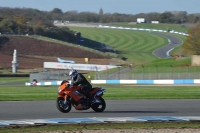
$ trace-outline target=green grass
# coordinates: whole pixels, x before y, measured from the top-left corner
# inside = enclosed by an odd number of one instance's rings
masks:
[[[194,86],[159,86],[161,87],[155,86],[150,86],[146,85],[148,86],[127,86],[116,88],[108,88],[106,93],[105,94],[105,99],[114,99],[112,100],[119,99],[199,99],[200,97],[200,89],[197,89],[200,87]],[[114,93],[113,91],[114,89]]]
[[[136,77],[137,77],[137,75],[143,76],[141,75],[144,74],[144,78],[145,76],[148,80],[150,75],[155,77],[156,79],[156,74],[158,74],[162,80],[161,76],[169,79],[171,76],[172,80],[173,78],[178,79],[184,79],[186,78],[191,79],[195,79],[199,77],[200,69],[200,67],[198,66],[191,66],[191,58],[179,59],[177,60],[172,58],[170,59],[161,59],[154,61],[153,61],[149,63],[144,65],[145,66],[139,66],[131,70],[131,74]]]
[[[146,67],[156,67],[154,66],[163,67],[170,67],[172,65],[174,67],[179,67],[189,65],[190,67],[191,62],[191,58],[180,59],[168,58],[166,59],[160,59],[156,60],[144,65]]]
[[[200,67],[196,66],[191,66],[191,58],[177,59],[171,58],[167,58],[169,59],[159,59],[146,64],[134,66],[134,64],[128,74],[127,72],[126,75],[131,74],[137,76],[134,74],[150,74],[148,73],[155,74],[157,73],[162,74],[168,74],[173,73],[174,75],[178,75],[179,73],[183,73],[187,74],[189,73],[197,76],[200,71]],[[100,75],[108,75],[114,73],[119,70],[119,68],[116,68],[115,69],[111,69],[107,71],[103,71],[97,73]],[[129,69],[130,69],[130,65],[129,67],[128,65]],[[126,66],[124,66],[124,67],[128,67]],[[122,68],[120,68],[121,69],[123,69],[123,67]],[[131,75],[130,76],[131,78]]]
[[[162,23],[158,24],[145,24],[147,23],[136,24],[120,23],[112,23],[107,25],[116,26],[120,27],[119,26],[131,28],[139,28],[150,29],[165,30],[173,30],[181,32],[186,32],[190,29],[187,27],[182,25],[176,24],[160,24]]]
[[[6,83],[4,82],[24,82],[24,83],[29,81],[29,77],[0,77],[0,83],[2,82]],[[0,85],[0,87],[1,87],[1,86]]]
[[[186,56],[190,56],[190,54],[183,50],[182,45],[179,46],[173,49],[170,53],[170,55],[180,55],[178,56],[182,55]],[[179,34],[172,34],[175,36],[183,40],[183,45],[186,40],[187,38],[187,36],[177,35]]]
[[[41,87],[41,86],[34,87],[22,85],[16,86],[16,85],[14,86],[0,86],[0,101],[16,101],[33,100],[52,100],[56,98],[57,96],[57,86],[45,86]]]
[[[132,71],[131,71],[133,74],[138,73],[159,73],[163,74],[168,73],[172,73],[173,70],[173,74],[177,75],[181,73],[185,73],[185,74],[189,73],[194,75],[198,75],[199,72],[200,74],[200,67],[198,66],[191,66],[191,58],[179,59],[175,59],[172,58],[168,59],[159,59],[151,62],[147,64],[143,65],[145,67],[139,66],[136,68],[132,69]]]
[[[150,29],[165,30],[174,30],[179,32],[183,32],[187,33],[187,31],[191,28],[182,25],[176,24],[149,24],[141,23],[143,24],[138,24],[132,25],[134,24],[120,23],[114,23],[110,25],[115,26],[119,26],[133,28],[139,28]],[[181,45],[177,47],[170,52],[170,55],[179,55],[190,56],[190,54],[185,52],[182,48],[182,45]],[[182,35],[177,34],[167,33],[170,34],[179,38],[183,40],[183,44],[186,41],[187,37]]]
[[[128,30],[123,30],[99,28],[92,28],[74,27],[70,27],[71,30],[77,31],[81,32],[81,35],[85,38],[111,46],[116,52],[118,54],[118,58],[126,58],[127,63],[128,62],[134,62],[134,64],[138,64],[145,63],[158,59],[158,58],[151,54],[153,53],[151,52],[158,48],[167,44],[168,42],[166,38],[152,34],[148,32],[143,32]],[[96,48],[96,44],[86,41],[82,43],[84,46]]]
[[[117,100],[136,99],[199,99],[200,97],[200,88],[197,86],[141,86],[119,85],[108,85],[103,87],[107,88],[106,89],[106,91],[103,97],[107,100]],[[17,101],[38,100],[55,100],[57,97],[57,90],[58,86],[38,86],[34,87],[26,86],[0,86],[0,101]]]
[[[102,130],[108,130],[109,133],[110,129],[147,129],[145,130],[152,129],[184,129],[188,128],[193,129],[199,129],[200,127],[200,122],[157,122],[134,122],[132,123],[110,123],[92,124],[83,123],[79,124],[69,124],[51,125],[47,125],[29,126],[22,126],[0,127],[0,133],[35,133],[47,132],[51,132],[53,131],[58,132],[56,131],[63,132],[72,132],[70,133],[76,132],[80,132],[80,133],[86,130],[95,130],[93,131]]]

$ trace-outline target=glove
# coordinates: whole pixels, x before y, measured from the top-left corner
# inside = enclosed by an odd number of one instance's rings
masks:
[[[74,85],[75,84],[70,84],[70,88],[72,88]]]
[[[70,88],[70,84],[66,84],[68,85],[65,87]]]

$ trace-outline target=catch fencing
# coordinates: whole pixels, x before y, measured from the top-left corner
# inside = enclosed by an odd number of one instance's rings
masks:
[[[50,71],[36,72],[31,72],[30,75],[30,83],[34,78],[37,79],[38,82],[42,81],[60,81],[70,79],[69,75],[67,74],[69,74],[69,70],[67,69],[62,69],[64,70],[60,69],[55,69],[54,71]]]
[[[180,67],[172,67],[174,66],[168,67],[156,67],[158,66],[152,67],[146,67],[142,66],[142,67],[133,68],[131,67],[123,69],[119,67],[117,71],[117,68],[114,73],[113,70],[109,70],[100,72],[96,72],[95,76],[95,80],[106,80],[104,79],[111,80],[115,79],[122,80],[133,80],[131,79],[138,80],[157,79],[200,79],[200,67],[192,67],[188,66]]]
[[[94,77],[94,80],[141,80],[146,80],[151,79],[149,80],[164,79],[200,79],[200,67],[193,67],[189,66],[179,67],[159,67],[155,66],[157,67],[129,67],[123,68],[125,67],[120,67],[103,71],[96,71],[94,74],[94,76],[90,75],[92,77]],[[30,73],[30,82],[35,78],[39,81],[57,81],[68,80],[71,78],[68,76],[69,70],[67,69],[56,69],[52,71],[34,72]]]

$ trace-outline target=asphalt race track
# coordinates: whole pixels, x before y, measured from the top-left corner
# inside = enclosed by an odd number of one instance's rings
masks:
[[[169,34],[157,32],[153,32],[153,34],[154,34],[165,37],[166,38],[167,38],[169,43],[166,45],[154,51],[153,52],[154,55],[160,58],[165,58],[167,57],[167,53],[170,49],[171,50],[176,47],[182,44],[184,42],[179,38]]]
[[[149,116],[199,116],[200,112],[200,108],[199,103],[200,103],[200,99],[196,99],[190,100],[187,99],[183,100],[184,99],[174,100],[169,99],[167,100],[152,100],[146,99],[148,100],[106,100],[107,106],[104,112],[100,113],[96,113],[91,109],[83,111],[78,111],[73,108],[72,109],[69,113],[62,113],[58,111],[55,105],[55,101],[1,101],[0,104],[0,120],[8,120],[29,119],[36,119],[59,118],[75,118],[98,117],[126,117]]]

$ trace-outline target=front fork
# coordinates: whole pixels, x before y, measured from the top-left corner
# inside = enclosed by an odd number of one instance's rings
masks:
[[[64,98],[64,103],[63,101],[64,105],[67,105],[67,95],[65,95]]]

